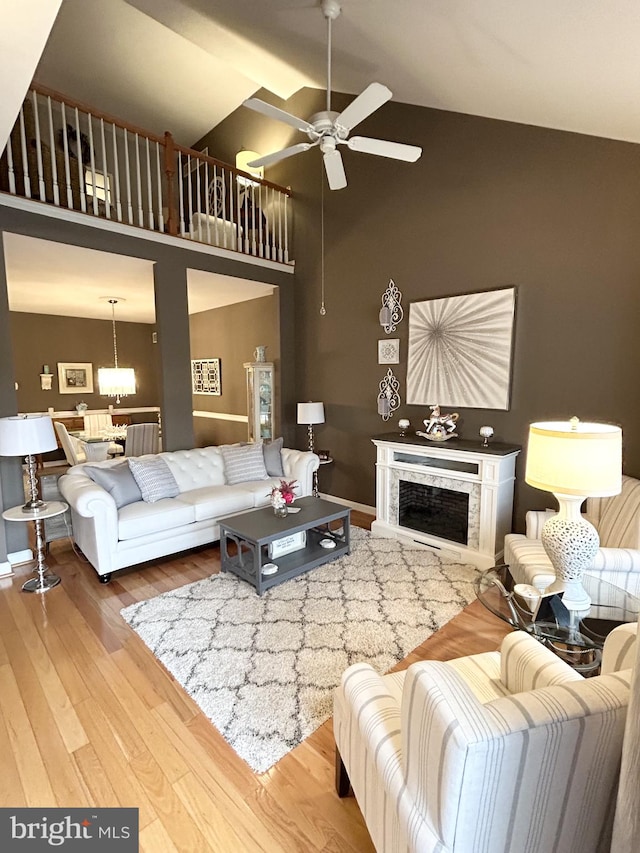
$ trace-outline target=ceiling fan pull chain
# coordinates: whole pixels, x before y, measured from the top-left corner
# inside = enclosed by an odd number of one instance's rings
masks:
[[[325,277],[324,254],[324,246],[325,242],[324,237],[324,182],[323,165],[321,160],[320,176],[321,190],[321,304],[319,312],[321,316],[325,316],[327,312],[325,306]]]

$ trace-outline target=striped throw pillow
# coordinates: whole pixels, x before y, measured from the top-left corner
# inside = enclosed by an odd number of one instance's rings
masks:
[[[173,498],[179,494],[179,487],[173,475],[166,462],[161,457],[157,456],[148,460],[144,460],[133,458],[128,459],[129,468],[140,490],[143,500],[147,502],[155,502],[165,498]]]
[[[226,480],[227,484],[236,484],[250,481],[267,480],[268,476],[264,461],[262,442],[243,446],[227,445],[220,446],[220,452],[224,460]]]

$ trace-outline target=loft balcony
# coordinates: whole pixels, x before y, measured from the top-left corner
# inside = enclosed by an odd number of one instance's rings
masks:
[[[33,86],[28,92],[0,162],[0,203],[10,203],[9,196],[93,217],[97,226],[107,221],[195,242],[204,250],[251,262],[259,260],[291,267],[291,190],[258,178],[200,152],[178,145],[168,131],[161,137],[101,112],[41,86]]]

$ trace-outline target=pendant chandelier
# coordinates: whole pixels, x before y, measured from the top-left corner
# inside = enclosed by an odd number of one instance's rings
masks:
[[[118,368],[117,342],[115,320],[115,306],[120,300],[109,297],[108,301],[112,308],[112,323],[114,358],[114,368],[99,368],[98,374],[99,394],[114,397],[119,405],[121,397],[136,393],[136,385],[135,372],[133,368]]]

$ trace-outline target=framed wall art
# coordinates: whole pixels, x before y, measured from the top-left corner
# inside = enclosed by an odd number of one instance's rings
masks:
[[[400,364],[400,339],[383,339],[378,341],[378,364]]]
[[[77,363],[57,363],[59,388],[59,393],[66,394],[93,393],[93,372],[92,363]]]
[[[219,357],[211,359],[191,360],[192,372],[192,393],[198,394],[221,395],[221,370]]]
[[[509,410],[512,350],[515,309],[515,287],[509,287],[490,291],[416,302],[410,304],[407,376],[407,404],[434,405]]]

